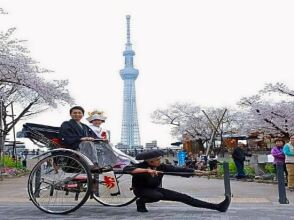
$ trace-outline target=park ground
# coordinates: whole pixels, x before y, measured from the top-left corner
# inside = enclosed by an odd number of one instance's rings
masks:
[[[25,219],[84,219],[86,220],[91,219],[161,219],[218,219],[223,220],[228,219],[269,220],[267,219],[279,220],[294,219],[294,192],[286,191],[289,204],[279,204],[278,199],[278,190],[277,185],[252,182],[235,181],[231,180],[231,187],[233,196],[231,205],[229,209],[226,213],[220,213],[216,211],[191,207],[181,203],[164,201],[147,205],[149,213],[137,213],[135,203],[129,205],[129,206],[117,208],[111,207],[105,207],[92,200],[88,200],[85,205],[78,210],[68,215],[52,215],[44,213],[35,207],[29,200],[27,193],[26,184],[28,176],[7,178],[0,182],[0,220]],[[206,177],[200,177],[186,178],[171,176],[164,177],[163,187],[176,190],[207,201],[214,202],[220,202],[224,197],[224,184],[222,179],[209,179]]]

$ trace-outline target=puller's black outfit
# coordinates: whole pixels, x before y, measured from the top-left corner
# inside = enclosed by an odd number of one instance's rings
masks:
[[[139,198],[137,201],[137,210],[140,212],[147,212],[145,205],[145,203],[149,203],[156,202],[162,200],[175,201],[180,202],[196,207],[218,210],[218,211],[225,212],[230,204],[230,198],[228,195],[222,203],[218,204],[214,204],[202,201],[191,197],[185,194],[163,188],[161,186],[162,182],[163,174],[159,174],[154,176],[148,173],[141,173],[139,174],[133,174],[132,183],[134,190],[134,194]],[[138,168],[148,169],[149,168],[164,172],[180,172],[179,174],[180,176],[189,177],[194,174],[194,169],[186,168],[175,167],[171,165],[162,164],[158,167],[150,167],[147,162],[143,162],[138,164],[126,166],[123,171],[129,173]],[[182,171],[188,174],[181,174]]]

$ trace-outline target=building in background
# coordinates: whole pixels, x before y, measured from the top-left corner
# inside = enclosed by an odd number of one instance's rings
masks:
[[[150,143],[146,143],[145,145],[145,149],[148,150],[157,149],[160,147],[157,146],[157,142],[158,141],[154,140]]]
[[[129,148],[129,146],[121,143],[118,143],[115,145],[115,149],[116,148],[126,153]]]

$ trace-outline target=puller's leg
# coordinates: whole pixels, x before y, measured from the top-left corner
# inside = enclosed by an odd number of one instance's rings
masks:
[[[162,200],[175,201],[181,202],[195,207],[210,209],[216,210],[222,212],[226,212],[230,204],[231,199],[229,195],[226,195],[226,196],[225,200],[218,204],[211,203],[200,200],[197,199],[187,195],[174,191],[162,188],[158,188],[157,191],[161,193],[164,196],[160,199]]]

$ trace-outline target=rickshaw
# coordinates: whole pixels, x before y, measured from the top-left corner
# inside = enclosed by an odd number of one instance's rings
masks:
[[[23,127],[22,133],[23,137],[28,138],[35,144],[42,147],[47,147],[49,150],[44,153],[33,158],[36,163],[33,167],[29,176],[27,186],[30,199],[37,208],[47,213],[54,214],[67,214],[78,209],[90,198],[105,206],[112,206],[119,207],[128,205],[136,200],[131,187],[131,175],[122,172],[123,167],[129,163],[136,163],[135,160],[122,153],[118,154],[119,162],[113,167],[102,167],[98,173],[92,173],[90,167],[94,165],[87,157],[78,151],[65,148],[61,145],[58,132],[60,128],[45,125],[26,123]],[[98,139],[98,143],[104,140]]]

